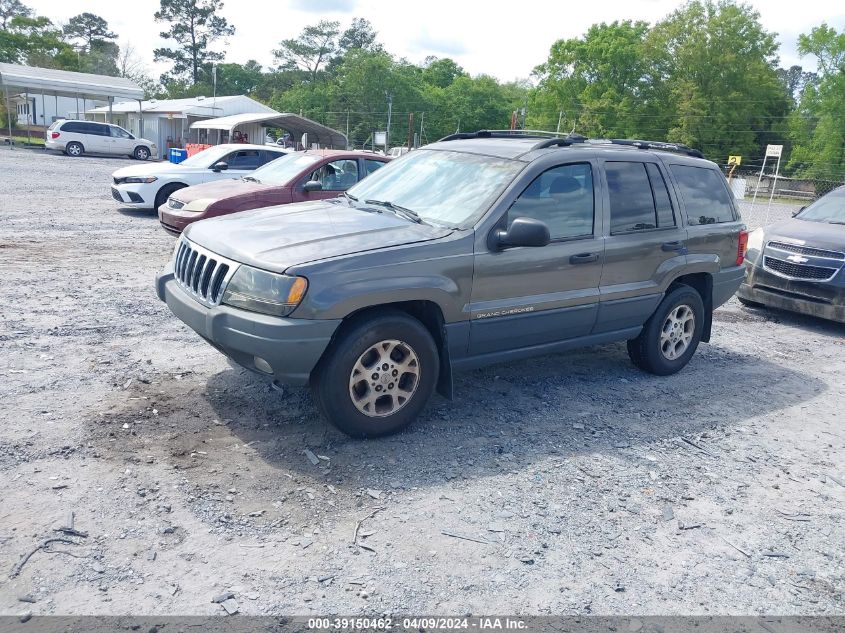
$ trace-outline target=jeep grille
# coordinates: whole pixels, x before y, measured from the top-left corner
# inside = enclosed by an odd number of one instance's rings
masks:
[[[219,305],[226,285],[237,268],[238,264],[194,244],[183,238],[178,246],[174,262],[174,276],[178,283],[187,293],[206,306]]]

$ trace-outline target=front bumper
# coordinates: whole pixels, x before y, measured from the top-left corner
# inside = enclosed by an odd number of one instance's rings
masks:
[[[845,285],[836,280],[842,276],[842,272],[830,281],[810,281],[786,279],[748,261],[746,277],[736,294],[741,298],[771,307],[845,323]]]
[[[165,302],[174,314],[218,350],[243,367],[284,384],[299,386],[307,384],[311,373],[330,342],[341,320],[319,320],[284,318],[264,315],[222,305],[207,308],[181,290],[170,271],[157,276],[156,288],[159,299]],[[256,358],[264,360],[273,370],[269,373],[256,364]]]
[[[122,204],[136,206],[140,208],[153,208],[155,196],[157,192],[157,187],[154,192],[148,183],[124,183],[117,185],[112,185],[111,190],[112,197],[118,202]]]
[[[163,228],[169,232],[177,235],[181,233],[188,225],[205,217],[204,212],[189,212],[171,209],[166,202],[158,208],[158,216]]]

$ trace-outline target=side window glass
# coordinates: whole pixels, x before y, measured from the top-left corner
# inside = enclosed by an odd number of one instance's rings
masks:
[[[88,126],[90,134],[102,136],[109,136],[109,130],[107,126],[100,124],[94,123],[90,123],[86,125]]]
[[[366,158],[365,163],[367,175],[371,174],[385,165],[384,162],[367,159]]]
[[[645,165],[639,162],[606,162],[606,173],[610,203],[611,234],[648,230],[657,228],[655,203]]]
[[[351,159],[345,159],[330,162],[322,166],[311,174],[308,180],[315,180],[320,182],[324,191],[343,191],[355,184],[358,180],[358,171],[357,160]]]
[[[508,225],[518,217],[527,217],[543,221],[548,227],[552,240],[589,236],[593,234],[594,218],[594,191],[591,165],[587,163],[575,163],[555,167],[537,176],[513,203],[508,212]]]
[[[685,165],[672,165],[670,169],[676,180],[684,205],[689,225],[712,224],[717,223],[730,222],[735,220],[731,197],[723,175],[715,170]]]
[[[260,160],[259,150],[239,150],[229,154],[225,160],[230,169],[253,170],[259,166]]]
[[[658,166],[652,163],[647,163],[646,166],[651,186],[657,213],[658,227],[661,228],[675,226],[676,222],[666,183]]]
[[[285,154],[279,152],[263,151],[261,153],[262,157],[261,160],[261,164],[263,165],[272,161],[285,155]]]
[[[118,138],[129,139],[130,137],[129,133],[122,129],[118,127],[114,126],[109,126],[109,130],[112,137]]]

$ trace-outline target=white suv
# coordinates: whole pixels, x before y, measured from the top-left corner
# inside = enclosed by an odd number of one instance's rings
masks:
[[[126,155],[139,160],[145,160],[158,154],[156,144],[149,140],[136,137],[121,127],[110,124],[76,120],[59,120],[50,125],[46,133],[46,148],[65,152],[69,156],[77,157],[85,153]]]
[[[119,203],[139,208],[156,209],[165,203],[172,193],[182,188],[215,180],[234,179],[245,176],[261,166],[292,151],[279,147],[245,144],[223,144],[206,149],[177,164],[166,162],[130,166],[119,169],[113,173],[112,197]]]

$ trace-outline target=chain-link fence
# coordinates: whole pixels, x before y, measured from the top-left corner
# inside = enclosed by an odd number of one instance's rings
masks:
[[[782,176],[764,172],[761,177],[759,170],[743,169],[735,169],[731,172],[731,166],[723,165],[723,169],[728,179],[743,218],[750,230],[789,218],[803,207],[844,184],[842,180],[817,179]]]

